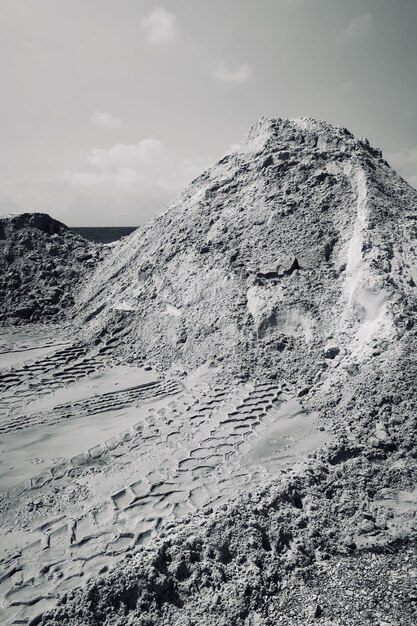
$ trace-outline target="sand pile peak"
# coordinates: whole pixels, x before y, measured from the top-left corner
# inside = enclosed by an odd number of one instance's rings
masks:
[[[361,150],[370,151],[376,156],[381,157],[381,151],[371,147],[366,138],[357,138],[346,128],[313,118],[301,117],[290,119],[263,117],[253,125],[242,141],[238,151],[255,153],[267,149],[272,151],[289,149],[294,150],[298,147],[315,147],[320,150],[339,150],[352,152]]]

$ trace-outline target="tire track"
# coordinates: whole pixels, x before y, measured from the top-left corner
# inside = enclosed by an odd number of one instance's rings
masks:
[[[257,484],[263,475],[262,471],[250,471],[242,465],[242,459],[251,448],[251,443],[265,427],[264,420],[273,420],[273,410],[283,391],[278,385],[243,385],[229,392],[221,388],[197,389],[190,394],[179,394],[166,408],[155,411],[148,410],[132,428],[74,458],[67,464],[53,468],[47,477],[42,474],[32,480],[26,489],[42,491],[50,481],[66,481],[73,470],[105,462],[110,468],[114,462],[123,462],[129,465],[128,479],[104,501],[77,519],[59,519],[42,526],[40,539],[23,549],[19,557],[15,557],[10,570],[4,569],[0,585],[7,609],[6,613],[17,623],[21,623],[37,614],[60,593],[84,584],[88,577],[103,574],[121,558],[140,549],[163,524],[206,506],[219,506],[235,492]],[[19,574],[19,585],[13,584],[17,567]]]

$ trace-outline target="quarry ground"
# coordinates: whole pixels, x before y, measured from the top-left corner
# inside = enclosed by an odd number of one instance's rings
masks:
[[[57,594],[85,584],[88,578],[105,572],[128,553],[132,554],[149,540],[155,530],[168,521],[208,506],[218,507],[232,495],[251,490],[280,470],[293,465],[328,439],[325,427],[319,427],[316,415],[307,413],[285,384],[241,384],[232,389],[208,385],[206,372],[183,385],[159,378],[147,368],[118,365],[104,355],[86,353],[66,340],[65,329],[28,326],[0,334],[3,395],[0,448],[2,461],[0,467],[2,554],[2,588],[4,617],[23,620],[54,604]]]
[[[409,487],[413,471],[403,458],[388,462],[381,456],[385,435],[378,434],[375,459],[366,462],[340,444],[340,428],[322,416],[286,381],[256,381],[223,386],[207,368],[180,382],[161,378],[148,367],[123,365],[110,355],[110,345],[94,352],[72,342],[65,326],[30,325],[23,328],[11,328],[0,333],[2,408],[0,431],[1,607],[2,624],[36,623],[45,610],[54,608],[60,597],[100,577],[111,580],[113,565],[122,564],[125,578],[136,554],[155,556],[155,540],[169,540],[173,547],[185,549],[182,559],[172,558],[174,577],[190,594],[193,564],[186,541],[204,531],[209,544],[221,554],[210,558],[226,569],[234,562],[232,545],[222,554],[224,536],[217,547],[216,513],[249,542],[238,547],[236,582],[249,588],[253,609],[243,616],[237,597],[235,624],[303,624],[314,618],[326,624],[413,624],[416,604],[412,589],[417,572],[415,547],[409,536],[416,523],[417,491]],[[210,582],[209,607],[206,594],[200,612],[200,623],[226,623],[223,590],[216,601],[217,583]],[[274,583],[263,581],[262,551],[268,555],[274,542],[280,559]],[[154,623],[172,623],[173,613],[155,609]],[[177,612],[175,620],[188,625],[186,613],[168,601]],[[351,507],[353,524],[339,519],[345,507]],[[254,571],[238,571],[256,553]],[[314,478],[308,492],[303,484],[306,468]],[[214,529],[208,532],[204,525],[214,517]],[[73,624],[91,623],[82,614]],[[359,511],[354,505],[355,493],[361,497]],[[195,575],[196,590],[201,580],[201,571]],[[270,504],[275,499],[284,500],[280,507]],[[234,578],[224,572],[225,584]],[[362,484],[354,484],[359,475]]]

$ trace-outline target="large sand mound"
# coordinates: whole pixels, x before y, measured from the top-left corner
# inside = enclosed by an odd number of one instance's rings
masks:
[[[31,470],[18,445],[23,441],[45,454],[44,471],[30,476],[24,485],[13,485],[0,502],[4,537],[11,533],[22,552],[11,556],[0,574],[5,616],[13,622],[56,626],[140,626],[169,625],[300,626],[315,620],[327,626],[355,625],[411,626],[417,622],[415,593],[417,485],[416,454],[416,250],[417,192],[401,179],[366,140],[354,138],[347,130],[309,119],[287,120],[261,119],[236,150],[195,180],[163,214],[114,246],[81,289],[76,302],[76,343],[0,374],[0,383],[5,392],[5,417],[0,428],[6,457],[26,477]],[[47,440],[76,455],[54,465],[44,448]],[[135,384],[115,386],[128,361]],[[80,449],[84,439],[69,436],[78,427],[85,437],[86,450]],[[51,344],[42,339],[35,349],[49,350]],[[91,441],[111,430],[110,439]]]
[[[249,133],[236,152],[224,158],[198,178],[161,215],[116,245],[81,293],[78,304],[80,322],[89,338],[110,329],[123,309],[128,339],[119,346],[122,352],[132,357],[138,352],[161,369],[171,368],[181,374],[204,364],[219,367],[224,375],[295,377],[306,387],[327,363],[323,355],[341,357],[346,346],[354,359],[366,360],[379,344],[402,332],[409,311],[415,301],[413,236],[416,213],[416,192],[396,174],[366,140],[355,139],[347,130],[314,120],[284,120],[262,119]]]

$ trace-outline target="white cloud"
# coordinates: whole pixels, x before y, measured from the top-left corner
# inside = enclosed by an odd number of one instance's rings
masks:
[[[164,144],[156,139],[144,139],[136,144],[117,144],[108,149],[92,148],[88,156],[88,160],[91,165],[95,166],[104,171],[130,167],[135,168],[152,164],[161,156],[165,149]]]
[[[222,155],[223,156],[230,155],[235,153],[238,152],[241,147],[241,144],[239,143],[233,143],[226,149]]]
[[[109,223],[139,224],[160,210],[183,190],[188,183],[204,171],[214,160],[212,155],[190,159],[180,159],[168,150],[163,143],[155,139],[145,139],[136,144],[118,144],[106,149],[92,148],[86,156],[84,168],[76,171],[68,169],[55,181],[59,188],[57,192],[62,199],[61,207],[71,207],[71,215],[62,217],[63,221],[82,224],[93,220],[88,214],[95,216],[96,223],[105,221]]]
[[[96,111],[91,114],[90,120],[93,124],[101,127],[113,130],[120,128],[122,126],[122,122],[120,118],[113,116],[106,112]]]
[[[140,177],[135,170],[125,168],[121,168],[112,172],[102,173],[104,172],[74,172],[70,170],[66,170],[61,177],[62,180],[78,187],[119,186],[117,187],[129,188],[140,182]]]
[[[232,69],[227,67],[223,61],[219,61],[213,70],[213,74],[214,78],[220,81],[230,83],[241,84],[245,83],[252,77],[253,73],[251,66],[245,64],[239,65]]]
[[[5,183],[0,180],[0,212],[16,211],[21,212],[25,210],[47,212],[68,225],[138,225],[157,213],[180,193],[189,183],[223,155],[214,154],[196,155],[189,159],[180,157],[157,139],[144,139],[136,144],[117,144],[106,149],[93,148],[82,158],[83,166],[66,170],[57,177],[42,179],[36,178]],[[227,153],[236,147],[231,145]]]
[[[107,149],[92,148],[85,159],[91,168],[80,171],[66,170],[58,179],[74,188],[83,189],[83,193],[99,194],[105,191],[111,193],[117,190],[140,197],[144,192],[161,198],[161,206],[184,188],[189,182],[203,171],[213,159],[203,158],[191,160],[187,159],[178,160],[168,152],[164,144],[156,139],[144,139],[136,144],[117,144]]]
[[[141,27],[147,34],[148,41],[153,44],[160,45],[173,43],[177,40],[178,34],[178,30],[176,16],[165,9],[161,7],[158,7],[148,15],[142,18],[141,23]]]
[[[355,17],[350,23],[340,34],[340,38],[342,41],[347,43],[353,41],[366,37],[370,32],[373,22],[373,16],[368,13]]]
[[[394,167],[401,169],[417,166],[417,146],[410,149],[404,149],[398,152],[388,154],[387,159],[391,162]]]
[[[28,41],[23,44],[26,50],[27,56],[33,60],[33,61],[38,63],[42,65],[46,65],[49,61],[49,57],[44,46],[37,41]]]
[[[155,139],[144,139],[136,144],[117,144],[107,149],[92,148],[87,156],[87,161],[94,170],[86,171],[78,171],[66,170],[59,179],[75,187],[91,188],[95,187],[110,188],[120,187],[126,189],[137,187],[148,187],[153,185],[159,168],[165,157],[165,147],[163,143]]]
[[[416,190],[417,188],[417,174],[414,176],[412,176],[408,178],[408,181],[410,185],[412,185]]]
[[[387,161],[391,164],[394,169],[413,186],[417,189],[417,146],[411,148],[407,148],[394,153],[388,153],[386,156]]]
[[[7,195],[0,194],[0,218],[8,216],[10,214],[21,213],[25,211],[24,206],[13,198]]]

